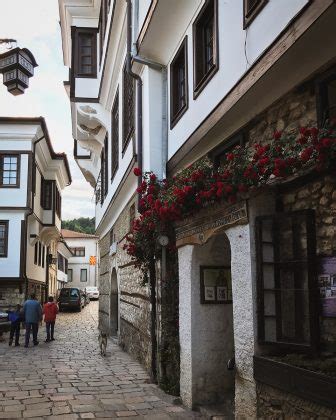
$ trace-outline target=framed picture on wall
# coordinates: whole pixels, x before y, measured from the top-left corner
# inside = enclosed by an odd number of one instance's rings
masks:
[[[224,266],[200,266],[200,299],[202,304],[215,304],[232,303],[232,292],[231,271],[230,267]]]

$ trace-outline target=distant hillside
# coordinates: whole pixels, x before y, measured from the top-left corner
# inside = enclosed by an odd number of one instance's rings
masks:
[[[81,218],[70,220],[63,220],[62,223],[62,228],[82,233],[90,234],[94,234],[95,232],[95,218],[87,218],[81,217]]]

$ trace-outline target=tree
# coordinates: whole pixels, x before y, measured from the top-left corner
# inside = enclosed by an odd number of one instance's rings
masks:
[[[62,228],[82,233],[90,234],[94,234],[95,232],[95,218],[88,218],[80,217],[80,218],[69,220],[63,220],[62,223]]]

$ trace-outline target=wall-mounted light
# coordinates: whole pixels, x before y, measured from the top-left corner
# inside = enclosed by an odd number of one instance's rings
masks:
[[[10,93],[16,96],[24,93],[25,89],[29,87],[29,78],[34,75],[34,68],[38,66],[32,53],[26,48],[20,49],[22,48],[17,47],[6,52],[0,55],[0,71],[3,75],[3,83],[7,88]]]

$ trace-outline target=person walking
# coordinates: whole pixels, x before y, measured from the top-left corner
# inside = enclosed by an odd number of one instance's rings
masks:
[[[12,346],[14,336],[15,334],[15,346],[19,346],[20,327],[20,323],[21,323],[23,319],[23,315],[21,311],[21,306],[17,304],[15,311],[10,311],[9,314],[9,320],[11,321],[10,332],[9,342],[9,346]]]
[[[47,337],[45,341],[47,342],[54,341],[54,330],[56,318],[58,311],[58,307],[54,300],[53,296],[49,296],[48,301],[48,302],[44,304],[43,309],[44,316],[44,320],[46,324],[46,331]]]
[[[23,309],[25,321],[26,330],[25,337],[25,347],[29,347],[30,334],[32,329],[33,339],[33,343],[36,347],[39,343],[37,340],[38,330],[38,325],[42,320],[42,309],[40,303],[36,299],[35,294],[31,294],[30,298],[24,304]]]

